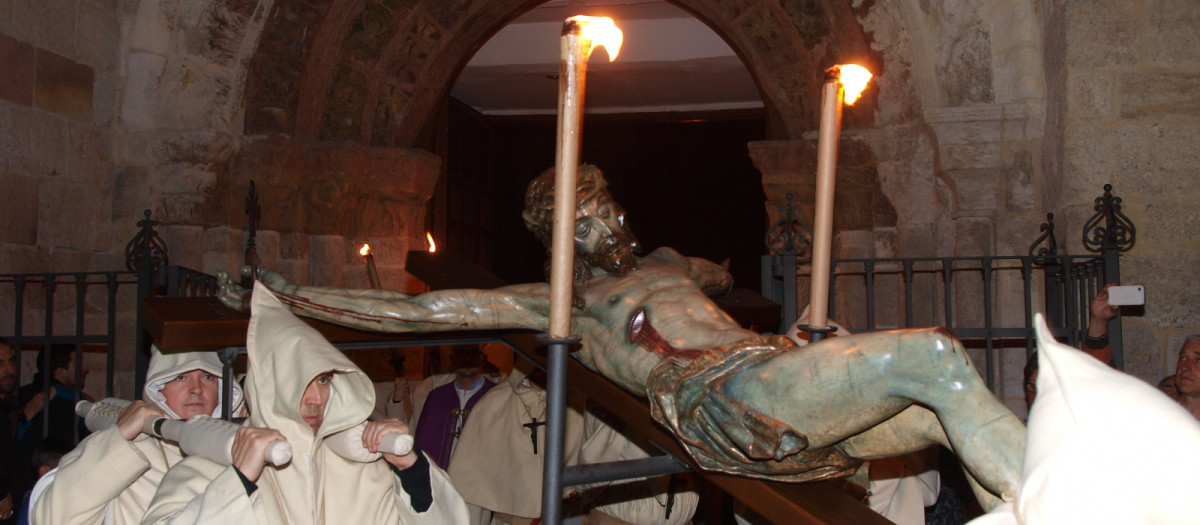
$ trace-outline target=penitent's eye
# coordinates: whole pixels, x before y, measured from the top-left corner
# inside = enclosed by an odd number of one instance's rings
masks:
[[[577,221],[575,235],[579,237],[586,236],[591,230],[591,225],[590,220],[586,219],[582,219],[584,220]]]

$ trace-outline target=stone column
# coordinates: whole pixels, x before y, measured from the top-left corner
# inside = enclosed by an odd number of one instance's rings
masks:
[[[780,218],[779,207],[786,204],[786,197],[789,192],[794,196],[793,202],[802,206],[801,219],[811,225],[814,213],[816,154],[815,147],[811,142],[802,140],[777,140],[775,141],[756,141],[748,143],[750,156],[756,167],[762,174],[762,181],[766,198],[767,212],[771,225]]]

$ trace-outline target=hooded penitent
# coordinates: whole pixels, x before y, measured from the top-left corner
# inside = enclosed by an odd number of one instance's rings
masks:
[[[277,429],[286,437],[294,452],[291,462],[280,468],[265,467],[251,495],[233,467],[221,466],[203,458],[189,457],[167,475],[147,515],[147,522],[166,522],[177,520],[189,522],[314,524],[319,523],[458,523],[465,519],[465,507],[443,472],[431,466],[429,470],[434,498],[432,507],[418,514],[389,464],[382,460],[364,463],[344,459],[323,445],[326,437],[364,422],[373,409],[375,398],[374,388],[367,375],[313,329],[290,313],[267,287],[260,284],[255,289],[251,305],[252,313],[247,336],[248,368],[246,394],[254,409],[246,424]],[[300,414],[301,399],[307,386],[315,377],[334,371],[322,425],[315,434]]]
[[[142,434],[132,441],[126,441],[116,425],[88,437],[61,459],[53,480],[34,505],[32,513],[35,522],[53,524],[65,523],[78,524],[88,523],[135,524],[140,522],[161,480],[168,469],[183,458],[177,444]],[[168,405],[161,393],[163,385],[182,374],[199,369],[221,377],[222,366],[215,352],[186,352],[164,353],[153,347],[143,398],[161,409],[170,417],[178,417]],[[235,382],[233,386],[233,412],[238,415],[242,410],[242,390]],[[219,401],[214,416],[219,416],[221,405]]]

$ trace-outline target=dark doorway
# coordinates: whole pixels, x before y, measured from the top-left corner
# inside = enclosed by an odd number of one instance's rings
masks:
[[[701,257],[718,262],[729,259],[736,287],[759,289],[759,257],[764,251],[763,239],[767,227],[761,176],[748,157],[747,142],[764,139],[765,119],[760,110],[693,114],[586,115],[581,160],[597,165],[604,171],[615,199],[627,210],[631,227],[647,251],[663,246],[673,247],[685,255]],[[520,216],[527,182],[555,163],[556,116],[497,117],[482,115],[454,99],[449,100],[446,198],[448,202],[447,239],[487,244],[479,247],[448,247],[448,252],[486,267],[510,284],[544,280],[545,249],[524,227]],[[471,224],[461,218],[468,217],[485,224]]]

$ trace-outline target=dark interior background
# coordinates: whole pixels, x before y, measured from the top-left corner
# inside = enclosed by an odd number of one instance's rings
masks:
[[[768,226],[760,174],[749,158],[747,142],[764,139],[765,120],[760,110],[701,114],[586,115],[584,122],[581,161],[598,165],[604,172],[615,199],[627,210],[628,222],[647,252],[667,245],[685,254],[719,262],[729,258],[736,288],[760,289],[759,256],[764,253],[764,235]],[[482,266],[511,284],[544,280],[545,248],[525,229],[520,215],[527,183],[555,163],[556,116],[499,117],[483,115],[453,99],[448,103],[444,141],[448,175],[436,195],[432,210],[445,210],[445,253]]]

